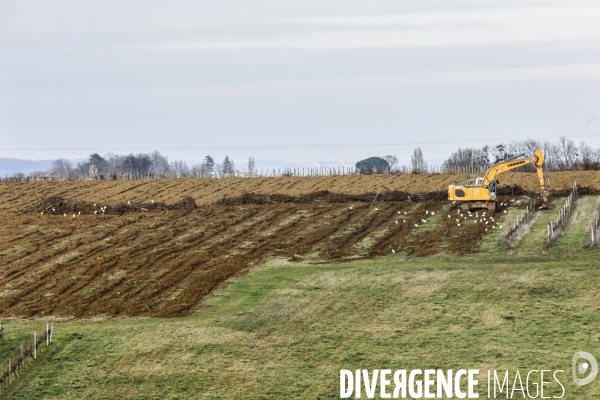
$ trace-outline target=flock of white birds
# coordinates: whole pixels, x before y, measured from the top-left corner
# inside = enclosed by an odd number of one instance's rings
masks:
[[[474,214],[469,210],[463,214],[460,209],[456,209],[457,214],[455,219],[457,227],[463,226],[469,221],[473,221],[473,224],[480,224],[489,225],[485,229],[486,233],[490,229],[501,229],[502,227],[499,222],[495,220],[493,216],[487,216],[487,211],[482,211],[481,214],[477,210]],[[425,210],[425,214],[421,220],[421,225],[427,223],[427,218],[435,215],[434,211]],[[504,207],[509,205],[510,202],[513,205],[519,204],[521,200],[512,199],[508,202],[501,202],[499,207]],[[403,212],[399,211],[397,213],[401,215],[408,215],[406,211]],[[414,224],[414,229],[419,228],[420,224]],[[448,214],[448,219],[453,219],[452,215]],[[407,223],[406,219],[402,219],[403,224]],[[504,209],[502,213],[506,214],[508,212]],[[400,224],[400,220],[396,220],[395,223]],[[353,210],[352,205],[348,209]],[[375,212],[380,209],[375,208]],[[391,253],[395,253],[394,248]],[[456,204],[455,200],[452,204]]]

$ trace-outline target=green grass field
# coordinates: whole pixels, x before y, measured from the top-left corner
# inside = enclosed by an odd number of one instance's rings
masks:
[[[597,198],[581,198],[562,237],[549,248],[544,243],[543,229],[556,210],[544,211],[531,227],[531,231],[513,250],[497,244],[502,232],[489,235],[478,254],[465,257],[442,255],[425,258],[407,258],[398,255],[344,264],[311,265],[275,259],[230,282],[228,287],[211,295],[201,310],[189,317],[173,319],[115,319],[108,316],[87,320],[56,322],[54,343],[39,359],[3,396],[12,399],[56,398],[61,399],[106,398],[214,399],[221,398],[277,399],[286,398],[313,399],[339,398],[339,369],[480,369],[480,398],[486,398],[487,369],[527,372],[533,369],[565,370],[560,376],[566,391],[565,399],[588,399],[600,397],[600,379],[579,388],[571,380],[571,359],[575,351],[584,350],[600,358],[600,248],[589,249],[587,222],[598,208]],[[6,348],[35,328],[45,326],[42,320],[12,320],[3,321],[8,333]],[[561,396],[560,387],[554,383],[543,394]],[[8,356],[0,346],[0,356]]]

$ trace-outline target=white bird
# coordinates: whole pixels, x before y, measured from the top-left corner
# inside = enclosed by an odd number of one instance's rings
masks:
[[[41,215],[43,215],[43,211],[42,210]]]
[[[488,221],[486,221],[485,224],[488,224]]]
[[[399,211],[396,213],[401,214],[401,212]]]
[[[55,212],[55,208],[53,208],[52,211]]]
[[[132,204],[130,203],[132,202],[128,201],[128,205]]]
[[[94,213],[97,214],[97,210],[96,209]]]
[[[403,223],[406,223],[406,220],[403,220]]]
[[[407,212],[405,210],[404,214],[407,215]]]
[[[380,210],[377,208],[375,208],[375,211]]]
[[[456,225],[460,226],[459,227],[461,226],[460,223]]]
[[[451,218],[450,214],[449,216],[448,214],[448,218]]]
[[[495,229],[495,226],[492,226],[492,229]]]
[[[66,217],[66,213],[65,212],[64,217]]]
[[[96,207],[96,206],[95,202],[93,206]]]
[[[501,230],[502,226],[502,225],[500,225],[499,227]]]
[[[487,233],[487,228],[485,230]]]
[[[81,212],[79,210],[78,215],[81,215]]]
[[[459,219],[456,219],[457,222],[459,222]]]
[[[485,217],[486,213],[487,212],[483,212],[482,216],[483,214]]]
[[[151,200],[151,203],[154,203],[154,200]]]
[[[416,224],[415,223],[415,227],[418,227],[420,225]]]
[[[392,248],[392,253],[396,254],[395,253],[394,248],[393,250]]]
[[[424,223],[428,222],[426,220],[422,219],[422,222]]]
[[[506,215],[507,211],[506,210],[503,211]]]
[[[475,225],[477,222],[477,220],[474,220]]]
[[[398,221],[395,221],[396,224],[398,224]]]
[[[349,207],[350,210],[352,210],[352,207]]]
[[[454,200],[452,204],[455,204],[457,202],[455,201]]]
[[[431,214],[432,216],[435,215],[435,212],[432,211]]]
[[[427,215],[429,213],[427,209],[426,212]]]
[[[75,215],[71,216],[74,218],[75,218]]]

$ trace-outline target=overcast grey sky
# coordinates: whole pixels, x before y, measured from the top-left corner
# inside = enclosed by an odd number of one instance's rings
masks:
[[[392,153],[405,160],[419,141],[427,158],[445,158],[457,146],[480,145],[508,139],[566,135],[600,148],[600,135],[577,138],[573,135],[600,133],[600,97],[600,1],[348,1],[222,0],[216,1],[0,0],[0,157],[34,158],[85,158],[91,151],[124,153],[158,149],[172,157],[196,161],[208,153],[221,157],[227,153],[239,162],[249,157],[296,161],[351,159]],[[385,142],[394,145],[301,148],[292,146]],[[255,149],[222,149],[222,147],[262,147]]]

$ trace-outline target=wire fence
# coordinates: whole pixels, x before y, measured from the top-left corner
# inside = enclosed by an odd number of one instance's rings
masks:
[[[522,234],[523,228],[527,226],[531,220],[533,220],[535,214],[534,211],[535,204],[533,199],[529,199],[529,201],[525,213],[519,217],[514,221],[508,221],[509,228],[504,238],[504,243],[509,246]]]
[[[140,172],[120,172],[116,171],[107,175],[97,174],[99,175],[81,174],[73,172],[66,174],[41,173],[5,175],[0,181],[7,182],[65,181],[98,180],[154,180],[177,179],[198,179],[202,178],[223,179],[264,178],[341,176],[352,175],[395,175],[414,174],[421,175],[444,174],[483,174],[487,171],[487,167],[479,166],[455,166],[451,167],[433,166],[419,170],[404,166],[392,168],[366,168],[358,169],[354,167],[338,166],[334,167],[295,168],[273,169],[265,169],[249,171],[245,170],[237,170],[229,172],[217,171],[206,173],[198,171],[176,172],[169,171],[160,173]]]
[[[5,390],[14,382],[16,378],[20,376],[24,373],[26,368],[32,361],[37,359],[38,354],[42,348],[47,347],[52,343],[53,321],[51,327],[47,322],[45,332],[41,335],[37,335],[37,331],[34,331],[31,337],[23,344],[16,348],[6,363],[0,366],[0,390]],[[4,327],[0,328],[3,336]]]
[[[571,192],[567,198],[566,202],[559,210],[555,225],[551,220],[547,226],[547,244],[549,245],[556,240],[566,225],[568,221],[571,212],[578,198],[577,187],[576,183],[574,183]]]

